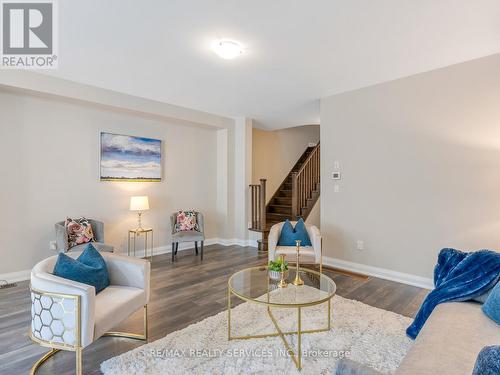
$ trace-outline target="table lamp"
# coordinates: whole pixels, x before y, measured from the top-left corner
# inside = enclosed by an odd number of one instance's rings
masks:
[[[141,222],[141,218],[142,212],[149,209],[149,203],[148,196],[132,196],[130,199],[130,210],[133,211],[138,211],[138,226],[136,230],[143,230]]]

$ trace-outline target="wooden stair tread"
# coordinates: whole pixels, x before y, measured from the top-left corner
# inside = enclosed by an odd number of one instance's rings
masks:
[[[248,230],[256,232],[263,233],[269,232],[270,227],[269,227],[265,229],[255,228],[248,228]]]

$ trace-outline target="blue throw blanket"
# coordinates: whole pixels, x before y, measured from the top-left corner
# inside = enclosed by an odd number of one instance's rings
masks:
[[[435,289],[427,296],[419,310],[414,321],[408,328],[406,332],[410,338],[415,339],[429,316],[437,305],[444,302],[459,301],[466,301],[477,297],[492,287],[497,278],[500,274],[500,254],[493,251],[485,250],[481,250],[476,252],[466,253],[453,249],[442,249],[438,257],[438,262],[434,271],[434,277]]]

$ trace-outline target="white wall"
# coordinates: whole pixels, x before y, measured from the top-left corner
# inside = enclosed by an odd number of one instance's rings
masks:
[[[229,232],[229,205],[230,207],[229,194],[230,189],[229,182],[229,174],[228,176],[229,168],[228,152],[229,144],[229,129],[221,129],[216,131],[217,135],[217,213],[219,233],[219,236],[225,238]]]
[[[267,178],[266,197],[269,200],[278,188],[307,147],[309,143],[317,143],[320,139],[320,129],[319,125],[309,125],[297,127],[289,128],[273,131],[267,131],[254,128],[252,136],[252,157],[253,161],[252,168],[252,183],[258,184],[260,178]]]
[[[306,220],[306,224],[310,225],[314,225],[320,229],[321,229],[321,201],[322,200],[318,199],[313,207]]]
[[[322,177],[321,196],[321,219],[324,255],[343,260],[431,278],[438,251],[445,246],[468,250],[487,248],[496,249],[500,248],[500,54],[489,57],[363,89],[322,99],[321,110],[322,176],[329,176],[334,169],[334,161],[339,161],[342,174],[339,193],[334,193],[334,180]],[[357,239],[364,240],[365,248],[362,252],[355,249]]]
[[[149,195],[151,210],[144,214],[143,223],[155,229],[155,247],[170,246],[169,224],[168,219],[170,213],[180,208],[194,208],[206,213],[206,238],[213,238],[219,235],[219,224],[224,221],[219,217],[217,189],[218,180],[217,164],[221,162],[217,156],[217,130],[191,126],[172,120],[167,122],[115,111],[98,106],[32,96],[0,90],[0,158],[2,162],[0,193],[0,206],[2,210],[0,217],[0,274],[9,273],[29,269],[38,261],[54,253],[47,248],[54,237],[54,223],[68,216],[84,216],[104,220],[106,241],[112,244],[121,252],[126,250],[127,229],[134,227],[136,215],[128,210],[129,196],[134,195]],[[164,181],[160,183],[132,183],[98,182],[99,131],[104,131],[162,139],[164,143],[163,156]]]
[[[251,182],[252,174],[252,120],[247,118],[235,118],[234,135],[235,156],[233,165],[234,171],[234,232],[237,239],[245,241],[249,238],[248,223],[250,215],[249,210],[250,205],[248,197],[249,195],[249,186]]]

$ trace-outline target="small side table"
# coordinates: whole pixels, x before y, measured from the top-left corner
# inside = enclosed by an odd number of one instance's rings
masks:
[[[128,235],[128,255],[130,256],[132,250],[134,258],[136,254],[136,242],[138,237],[144,234],[144,257],[147,257],[148,245],[148,236],[151,235],[150,244],[149,249],[150,247],[150,261],[152,261],[154,244],[153,229],[151,228],[141,228],[137,229],[133,229],[129,230]],[[131,240],[133,240],[133,247],[131,250]]]

